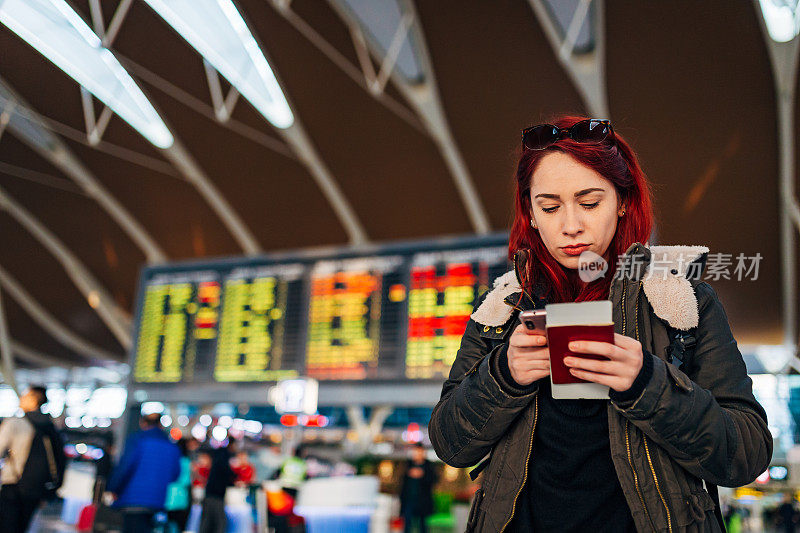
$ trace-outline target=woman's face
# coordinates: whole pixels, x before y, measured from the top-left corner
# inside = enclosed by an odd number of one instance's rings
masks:
[[[580,253],[589,250],[601,256],[605,253],[615,234],[619,214],[622,210],[614,185],[596,171],[580,163],[569,155],[561,152],[551,152],[543,157],[533,174],[530,193],[533,218],[544,244],[550,253],[559,263],[568,268],[577,269]],[[564,247],[579,244],[589,245],[569,253]]]

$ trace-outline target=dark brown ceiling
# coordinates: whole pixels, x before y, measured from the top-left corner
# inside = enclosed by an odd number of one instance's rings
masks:
[[[632,142],[656,190],[658,244],[704,244],[714,252],[763,256],[758,281],[719,281],[712,284],[722,297],[739,343],[781,343],[777,123],[769,60],[753,3],[722,0],[647,2],[618,0],[606,3],[608,98],[615,129]],[[471,225],[447,167],[430,136],[388,110],[339,69],[264,0],[242,0],[237,3],[281,80],[294,110],[373,241],[469,233]],[[447,119],[495,231],[508,228],[511,182],[520,129],[558,112],[587,112],[577,91],[560,65],[526,0],[415,1]],[[200,56],[142,2],[136,1],[113,47],[133,73],[143,68],[157,77],[138,75],[137,80],[179,138],[266,251],[347,243],[347,235],[307,169],[283,146],[279,136],[243,98],[238,102],[232,119],[267,139],[259,143],[200,113],[190,103],[211,104]],[[64,142],[155,239],[170,259],[240,254],[242,250],[206,202],[154,148],[116,116],[112,119],[99,150],[78,139],[84,125],[78,85],[8,30],[0,26],[0,75],[40,114],[74,131]],[[96,202],[69,184],[68,177],[7,133],[0,139],[0,162],[48,175],[61,188],[28,180],[0,169],[0,185],[64,241],[120,304],[131,313],[137,274],[146,258]],[[55,317],[88,340],[123,357],[123,350],[52,256],[6,213],[0,213],[0,263]],[[358,65],[345,24],[321,0],[294,0],[292,9],[351,63]],[[72,361],[79,359],[33,322],[10,297],[3,298],[12,337],[43,352]],[[146,157],[138,163],[107,153],[121,147]],[[89,21],[87,0],[71,3]],[[409,109],[397,90],[390,85],[387,94]],[[103,2],[107,24],[117,1]]]

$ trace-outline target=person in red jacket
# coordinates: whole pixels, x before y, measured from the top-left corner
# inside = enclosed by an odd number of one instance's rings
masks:
[[[255,469],[249,459],[248,453],[241,449],[236,455],[232,468],[236,476],[236,480],[235,484],[239,486],[247,486],[253,484],[255,481],[256,474]]]

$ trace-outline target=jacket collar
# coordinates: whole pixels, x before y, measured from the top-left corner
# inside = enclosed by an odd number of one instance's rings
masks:
[[[709,248],[700,245],[650,246],[637,242],[630,245],[619,261],[618,270],[612,283],[612,294],[621,289],[622,279],[619,274],[635,282],[641,281],[645,292],[657,315],[678,329],[688,329],[697,325],[699,318],[696,299],[690,280],[699,280],[705,269]],[[513,269],[495,280],[492,289],[471,316],[474,321],[485,326],[503,326],[515,311],[544,307],[546,303],[541,284],[535,284],[531,295],[522,292],[520,281]]]

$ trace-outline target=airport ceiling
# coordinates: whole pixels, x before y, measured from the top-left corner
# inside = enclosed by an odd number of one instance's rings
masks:
[[[632,142],[655,189],[658,244],[701,244],[722,253],[762,254],[758,281],[715,281],[739,343],[782,343],[780,274],[777,115],[770,63],[756,2],[723,0],[651,2],[612,0],[605,2],[607,104],[616,130]],[[442,149],[405,93],[391,79],[379,97],[368,91],[352,35],[334,0],[239,0],[235,2],[278,77],[295,116],[371,242],[473,233],[475,228]],[[110,47],[154,105],[195,164],[222,195],[263,252],[349,243],[351,237],[303,158],[247,100],[239,98],[227,123],[217,120],[202,57],[142,0],[133,1]],[[506,230],[510,219],[511,181],[521,129],[558,112],[588,113],[586,104],[556,55],[528,0],[414,0],[414,28],[424,40],[447,126],[492,232]],[[0,77],[143,228],[169,260],[243,254],[243,246],[182,169],[117,116],[112,116],[99,144],[88,143],[80,86],[4,25],[0,27]],[[80,343],[97,348],[92,354],[125,360],[125,350],[59,260],[0,204],[0,290],[10,333],[23,366],[48,364],[48,357],[66,364],[87,362]],[[132,312],[137,276],[147,256],[102,206],[59,166],[7,131],[0,139],[0,188],[59,239],[127,314]],[[69,4],[93,27],[91,0],[69,0]],[[102,18],[107,29],[120,1],[102,0]],[[42,328],[50,314],[64,329]],[[94,101],[98,117],[103,106]]]

